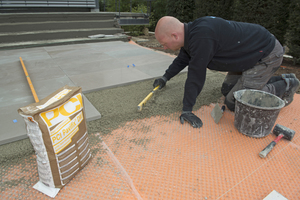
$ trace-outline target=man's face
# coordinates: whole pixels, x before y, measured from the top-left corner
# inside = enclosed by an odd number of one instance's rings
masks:
[[[168,49],[175,51],[180,49],[180,45],[179,47],[178,42],[174,36],[169,36],[171,37],[166,36],[165,37],[157,38],[158,42],[162,45],[165,50]]]

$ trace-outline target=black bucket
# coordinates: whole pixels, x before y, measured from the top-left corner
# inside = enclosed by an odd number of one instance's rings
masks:
[[[274,125],[280,111],[285,105],[284,101],[278,97],[270,93],[258,90],[248,89],[244,89],[246,90],[241,90],[234,92],[234,96],[236,100],[235,107],[235,115],[234,124],[238,131],[247,136],[259,138],[264,137],[271,133],[271,131]]]

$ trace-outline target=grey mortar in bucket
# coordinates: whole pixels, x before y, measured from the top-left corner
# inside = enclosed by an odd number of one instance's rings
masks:
[[[245,89],[234,92],[234,96],[236,101],[235,104],[235,113],[234,124],[238,131],[245,135],[252,137],[259,138],[264,137],[271,133],[271,131],[274,125],[280,111],[285,105],[284,101],[278,97],[270,93],[258,90],[249,89]]]

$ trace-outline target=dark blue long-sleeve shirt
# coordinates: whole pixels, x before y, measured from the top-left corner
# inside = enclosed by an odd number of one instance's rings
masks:
[[[242,72],[252,68],[261,59],[270,54],[275,45],[275,37],[267,30],[263,27],[257,24],[238,22],[225,20],[217,17],[203,17],[184,25],[184,47],[181,48],[179,55],[175,58],[173,62],[166,71],[164,76],[169,80],[176,75],[188,65],[188,74],[185,86],[183,105],[183,111],[191,111],[195,103],[197,97],[201,91],[205,81],[207,68],[212,70],[232,72]]]

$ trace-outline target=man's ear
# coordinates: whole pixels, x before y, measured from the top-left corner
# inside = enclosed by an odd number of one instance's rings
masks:
[[[171,33],[171,37],[176,40],[178,40],[178,38],[179,38],[177,33],[173,32],[175,33]]]

